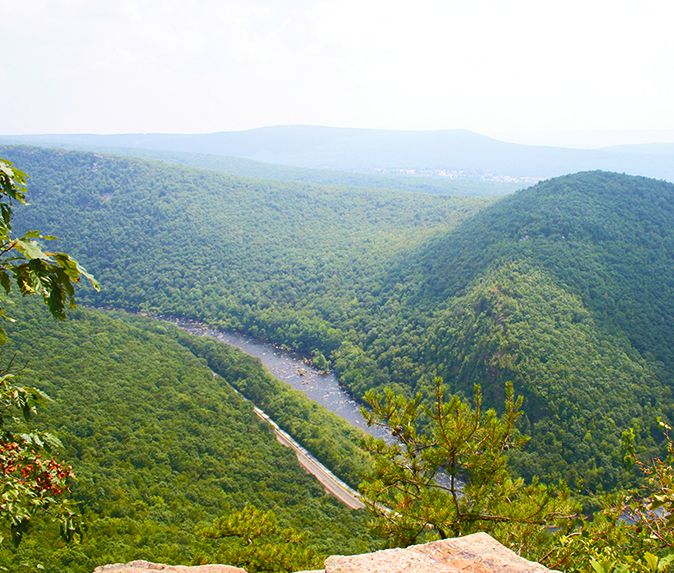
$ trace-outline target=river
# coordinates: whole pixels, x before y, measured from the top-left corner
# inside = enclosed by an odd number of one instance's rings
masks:
[[[174,318],[169,320],[186,331],[196,335],[209,337],[237,348],[249,355],[258,358],[273,376],[297,390],[356,427],[378,438],[390,440],[390,434],[380,427],[369,427],[360,410],[359,405],[340,383],[334,373],[322,373],[304,362],[302,356],[277,348],[270,344],[261,342],[241,334],[218,330],[195,321]]]

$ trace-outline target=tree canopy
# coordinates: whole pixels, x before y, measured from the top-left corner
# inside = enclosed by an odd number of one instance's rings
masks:
[[[64,496],[70,491],[69,479],[72,474],[71,467],[52,457],[52,451],[61,445],[51,433],[34,431],[29,424],[39,404],[47,399],[47,395],[36,388],[18,385],[11,371],[11,361],[0,374],[0,472],[4,476],[0,485],[0,518],[2,526],[14,542],[18,544],[31,523],[33,516],[39,512],[49,511],[60,524],[62,534],[67,540],[81,532],[75,514]],[[37,295],[42,297],[50,312],[56,318],[65,318],[67,309],[75,307],[75,286],[83,276],[98,290],[98,283],[68,253],[43,251],[37,240],[47,241],[55,239],[36,230],[28,231],[17,237],[13,233],[13,211],[16,204],[26,205],[26,175],[7,160],[0,158],[0,283],[4,291],[0,313],[0,317],[13,321],[6,307],[7,297],[14,286],[23,295]],[[7,342],[6,329],[0,326],[0,344]]]
[[[563,480],[584,492],[614,487],[626,481],[617,447],[621,430],[638,420],[641,443],[655,451],[655,415],[670,416],[674,340],[671,291],[674,286],[674,186],[664,182],[597,171],[559,177],[491,203],[483,200],[246,179],[166,165],[94,154],[30,148],[5,148],[33,172],[34,205],[22,220],[22,227],[53,227],[69,249],[80,248],[107,289],[91,303],[185,316],[290,347],[310,357],[320,351],[355,396],[389,385],[411,396],[419,390],[431,401],[434,377],[440,374],[455,391],[470,397],[474,381],[481,382],[487,406],[502,404],[504,382],[511,379],[524,397],[522,429],[533,438],[513,461],[522,475]]]

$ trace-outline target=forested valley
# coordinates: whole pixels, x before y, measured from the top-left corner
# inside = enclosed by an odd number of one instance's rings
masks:
[[[253,565],[269,567],[272,558],[281,567],[299,569],[320,565],[325,555],[342,551],[353,553],[374,549],[383,543],[369,534],[364,513],[351,511],[325,493],[320,485],[299,467],[292,451],[278,444],[270,429],[252,413],[252,406],[229,385],[245,379],[251,393],[268,391],[265,406],[275,413],[273,400],[281,401],[284,414],[279,421],[317,450],[319,457],[336,459],[355,482],[363,467],[349,466],[365,455],[354,446],[359,438],[345,422],[293,392],[269,392],[275,381],[253,360],[233,349],[220,350],[218,369],[226,378],[216,374],[186,346],[201,343],[176,328],[140,317],[82,309],[72,314],[68,322],[55,322],[40,305],[17,300],[10,310],[20,326],[9,330],[10,342],[2,348],[3,362],[13,362],[24,384],[35,385],[52,397],[39,416],[39,425],[56,433],[65,446],[59,454],[73,465],[76,477],[73,495],[83,513],[86,528],[80,544],[64,543],[48,517],[39,518],[16,550],[4,543],[0,552],[0,562],[14,571],[32,571],[39,562],[48,572],[91,571],[98,565],[142,558],[162,562],[204,563],[253,561]],[[219,521],[250,509],[265,513],[272,510],[280,531],[264,530],[261,516],[255,515],[256,525],[263,533],[254,549],[268,554],[262,565],[245,549],[247,532],[219,539],[212,534]],[[268,547],[287,546],[285,553]],[[234,524],[243,528],[244,516]]]
[[[661,420],[674,420],[674,297],[674,184],[605,172],[586,172],[552,179],[500,199],[245,178],[163,163],[91,153],[5,146],[0,153],[30,175],[30,206],[17,212],[16,227],[44,229],[58,237],[58,247],[73,253],[102,284],[101,293],[81,288],[77,300],[91,307],[185,317],[291,348],[304,356],[322,355],[355,398],[385,389],[432,404],[438,376],[451,392],[470,400],[475,382],[481,384],[485,405],[503,412],[507,381],[523,399],[518,430],[532,439],[509,457],[514,476],[564,487],[586,512],[597,506],[594,495],[637,484],[640,472],[624,466],[623,432],[630,430],[640,456],[665,455]],[[20,318],[2,352],[21,367],[21,376],[54,398],[38,419],[60,437],[78,478],[74,492],[90,529],[81,545],[65,545],[41,522],[16,550],[3,547],[0,559],[49,562],[54,571],[85,571],[100,563],[144,557],[168,562],[234,562],[240,554],[235,537],[213,541],[216,515],[273,507],[278,522],[302,538],[301,550],[288,549],[289,568],[312,567],[326,554],[365,551],[387,543],[366,527],[367,515],[342,508],[296,465],[293,454],[279,445],[233,388],[251,398],[351,485],[359,483],[372,464],[355,430],[283,387],[252,360],[231,349],[148,319],[117,312],[82,309],[64,323],[54,323],[34,305],[16,301],[9,313]],[[419,417],[419,429],[432,427],[432,419]]]

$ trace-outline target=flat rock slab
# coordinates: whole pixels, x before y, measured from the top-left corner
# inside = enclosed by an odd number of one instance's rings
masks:
[[[499,543],[486,533],[477,533],[463,537],[448,539],[410,547],[384,550],[368,554],[349,556],[330,556],[325,563],[325,573],[481,573],[548,573],[552,571],[537,563],[526,560]]]
[[[246,573],[243,569],[236,567],[225,565],[219,565],[215,564],[198,566],[175,566],[159,564],[141,560],[137,560],[126,564],[114,564],[97,567],[93,573],[155,573],[159,572],[166,573]]]

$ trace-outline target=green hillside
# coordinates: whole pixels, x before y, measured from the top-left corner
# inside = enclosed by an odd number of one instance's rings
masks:
[[[365,551],[373,544],[365,529],[365,516],[347,509],[323,492],[319,483],[300,468],[293,453],[276,442],[270,429],[253,414],[251,405],[234,392],[224,379],[214,375],[204,362],[177,341],[175,328],[133,317],[111,316],[95,311],[78,311],[66,323],[55,322],[41,305],[24,303],[12,306],[12,315],[19,320],[10,332],[11,343],[3,347],[3,365],[16,353],[14,364],[21,381],[44,389],[52,398],[38,422],[56,433],[65,445],[63,457],[73,464],[77,478],[74,494],[84,513],[86,531],[83,543],[66,546],[57,537],[57,532],[38,522],[36,534],[28,535],[15,553],[4,543],[0,552],[0,565],[18,572],[21,563],[43,563],[47,572],[90,572],[97,565],[141,558],[160,562],[183,563],[236,561],[234,540],[209,540],[203,530],[216,519],[243,508],[246,503],[276,512],[283,525],[304,531],[305,566],[317,565],[328,553]],[[261,367],[235,351],[230,351],[230,367],[247,371],[249,379],[265,377]],[[333,417],[325,412],[321,414],[328,424]]]
[[[413,256],[419,262],[420,298],[438,301],[459,293],[491,266],[497,266],[507,261],[524,259],[551,273],[559,283],[578,295],[599,321],[613,332],[623,330],[637,350],[663,362],[670,373],[674,371],[674,323],[671,319],[674,314],[674,212],[674,185],[643,178],[599,172],[589,172],[554,179],[518,193],[485,210],[466,224]]]
[[[31,206],[21,214],[20,223],[26,227],[48,228],[59,237],[59,245],[76,253],[104,286],[95,304],[159,311],[194,317],[229,328],[242,329],[258,337],[283,342],[308,353],[318,347],[329,353],[341,344],[345,331],[357,329],[364,297],[373,290],[374,277],[384,274],[391,256],[436,234],[442,233],[486,204],[485,200],[441,197],[401,192],[358,190],[253,180],[147,162],[91,154],[27,148],[0,148],[0,156],[5,155],[30,174]]]
[[[525,429],[533,438],[517,464],[525,474],[564,479],[588,488],[613,487],[623,479],[618,445],[622,429],[637,424],[644,444],[653,447],[655,415],[672,413],[674,245],[674,185],[653,180],[596,171],[555,178],[490,204],[478,200],[241,179],[219,174],[92,154],[24,148],[0,149],[31,175],[31,203],[21,225],[49,229],[93,271],[104,287],[97,304],[183,315],[287,345],[308,354],[317,348],[330,358],[342,382],[358,397],[370,388],[392,385],[402,392],[427,391],[433,376],[440,373],[455,390],[468,391],[474,382],[481,382],[491,403],[498,405],[504,382],[510,379],[525,397]]]
[[[465,295],[454,298],[446,309],[436,314],[423,342],[425,364],[432,367],[457,390],[469,394],[475,381],[482,381],[489,404],[503,403],[505,382],[515,380],[518,393],[524,394],[526,415],[523,430],[534,438],[527,451],[516,460],[520,470],[529,475],[557,476],[579,486],[616,485],[621,479],[621,433],[636,420],[650,428],[659,414],[671,412],[671,395],[658,380],[655,369],[634,350],[624,335],[608,333],[600,327],[578,296],[560,287],[552,275],[526,263],[508,263],[480,278]]]
[[[212,370],[225,378],[230,384],[267,413],[285,430],[337,475],[356,489],[368,470],[370,461],[361,446],[364,435],[340,417],[327,413],[324,408],[303,394],[277,379],[260,366],[259,360],[247,355],[236,349],[209,338],[196,336],[176,330],[172,336],[197,356],[205,359]]]
[[[495,203],[449,233],[405,254],[389,274],[379,313],[381,320],[377,336],[365,341],[366,353],[381,382],[392,379],[402,386],[418,381],[414,386],[423,390],[431,375],[440,374],[457,390],[469,391],[475,381],[482,382],[494,405],[499,403],[504,382],[511,379],[526,398],[527,431],[534,436],[520,466],[528,474],[558,476],[593,484],[614,485],[619,478],[620,452],[618,445],[621,431],[636,421],[644,428],[644,441],[649,441],[648,430],[657,413],[672,414],[674,312],[674,185],[652,180],[593,171],[551,180]],[[360,392],[368,382],[344,359],[342,379]]]

